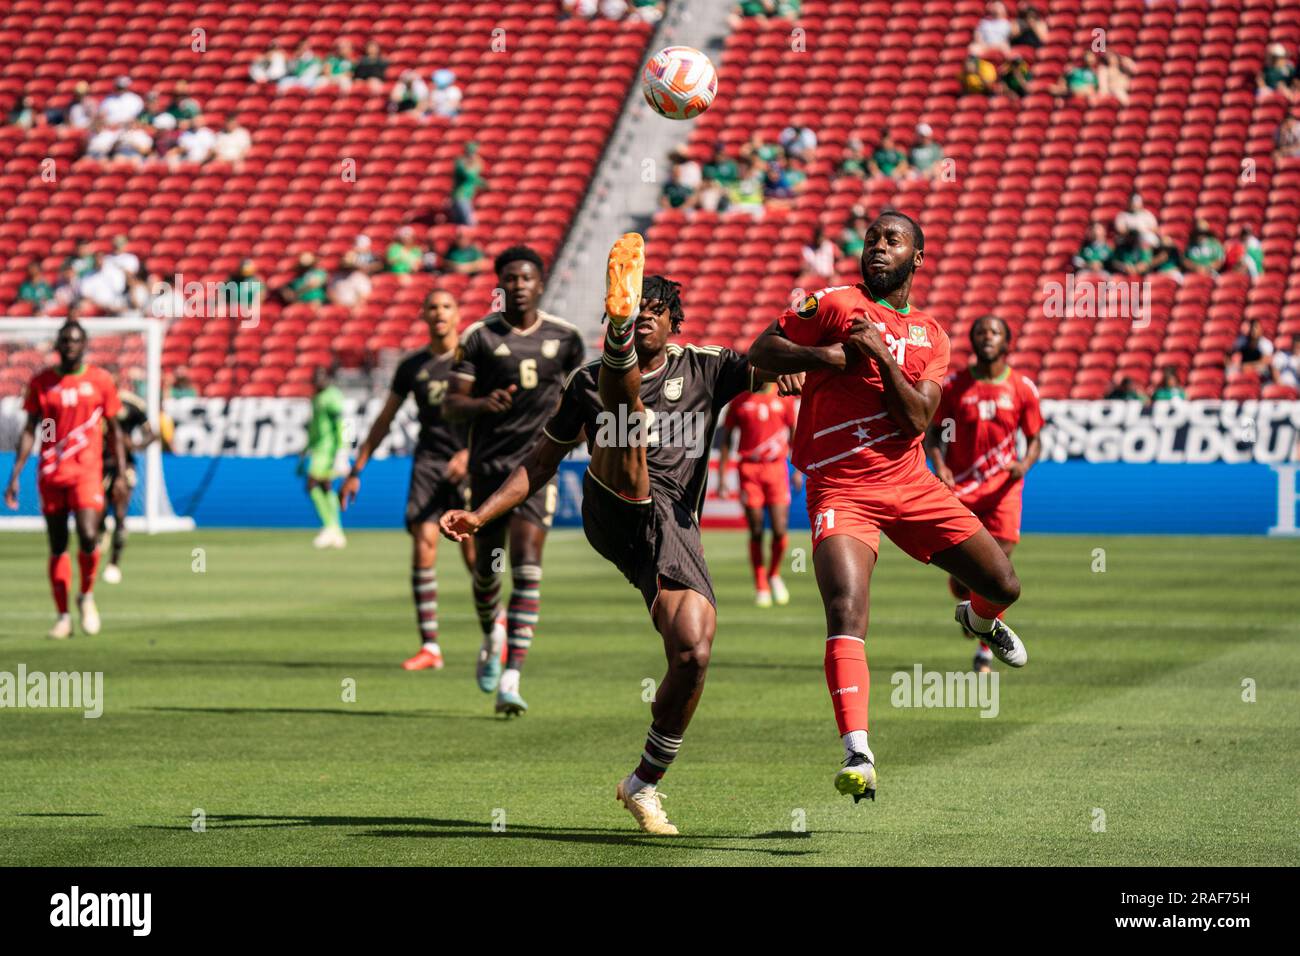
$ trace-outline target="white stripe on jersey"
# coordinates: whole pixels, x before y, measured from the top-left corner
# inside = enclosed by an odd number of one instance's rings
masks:
[[[839,430],[855,425],[872,421],[886,416],[889,412],[884,412],[871,416],[848,420],[815,432],[813,438],[815,439]]]

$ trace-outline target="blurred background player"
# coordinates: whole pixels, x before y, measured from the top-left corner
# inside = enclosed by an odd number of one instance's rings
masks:
[[[958,603],[955,614],[964,627],[977,632],[1003,662],[1019,668],[1028,658],[1019,637],[999,617],[1019,596],[1019,583],[1009,559],[976,517],[928,470],[921,442],[938,404],[949,358],[949,341],[938,321],[909,303],[914,272],[924,261],[924,235],[919,225],[903,213],[889,211],[878,216],[866,231],[861,259],[862,284],[825,289],[807,297],[798,309],[788,310],[758,337],[750,354],[755,364],[780,372],[808,371],[795,438],[795,465],[806,474],[816,576],[826,612],[827,637],[824,668],[846,758],[833,783],[842,794],[875,800],[876,769],[868,743],[869,672],[865,654],[870,582],[882,532],[913,558],[945,569],[973,590],[971,600]]]
[[[590,544],[640,590],[654,625],[662,637],[669,667],[651,702],[652,720],[638,766],[617,785],[616,796],[646,833],[677,835],[662,807],[658,784],[676,756],[702,693],[716,627],[716,602],[700,536],[698,520],[708,476],[709,442],[724,404],[760,380],[743,355],[719,347],[678,346],[667,341],[684,321],[677,283],[655,275],[643,281],[644,241],[632,232],[615,243],[608,260],[606,314],[609,320],[601,360],[583,366],[565,382],[560,403],[525,459],[497,492],[473,512],[450,511],[441,519],[444,531],[456,540],[494,520],[552,481],[560,462],[576,444],[585,440],[591,454],[583,485],[583,527]],[[683,430],[668,425],[672,413],[698,423],[693,446]],[[649,410],[659,424],[652,439],[636,438]]]
[[[454,297],[445,290],[432,290],[422,302],[421,317],[429,330],[429,346],[405,357],[396,370],[388,397],[359,450],[356,459],[339,495],[344,511],[360,491],[360,477],[371,457],[387,435],[396,414],[408,396],[414,397],[420,430],[414,454],[405,515],[406,529],[413,539],[411,585],[421,646],[419,652],[401,665],[407,670],[442,669],[444,661],[438,640],[436,553],[439,534],[437,521],[446,510],[464,506],[468,456],[463,428],[446,421],[442,413],[458,342],[459,307]],[[461,545],[462,556],[471,574],[474,566],[474,541],[467,538]]]
[[[299,475],[305,467],[307,492],[321,520],[322,528],[313,541],[313,546],[319,549],[346,547],[346,540],[341,527],[338,499],[333,488],[333,481],[337,474],[336,461],[345,444],[344,433],[344,396],[333,383],[331,370],[318,366],[313,375],[314,394],[312,400],[307,445],[299,461]]]
[[[749,551],[756,592],[755,604],[760,607],[788,604],[789,594],[780,575],[781,563],[786,549],[791,480],[787,462],[798,406],[796,397],[779,395],[775,384],[767,383],[760,392],[743,394],[727,407],[718,468],[718,497],[727,498],[726,466],[730,458],[733,435],[738,435],[737,455],[740,499],[749,529]],[[772,526],[771,556],[765,562],[763,552],[765,509]],[[796,471],[793,479],[797,489],[802,482],[802,475]]]
[[[926,447],[937,477],[977,516],[1008,557],[1020,538],[1023,478],[1040,456],[1042,420],[1037,390],[1032,381],[1010,367],[1006,360],[1012,336],[1004,321],[990,315],[975,321],[969,334],[975,361],[969,368],[951,373],[945,381],[942,396],[927,438]],[[992,655],[987,645],[981,641],[973,663],[977,672],[990,670]],[[958,578],[949,576],[950,591],[960,600],[970,599],[970,591]],[[1026,435],[1025,457],[1017,458],[1016,431]],[[966,636],[976,636],[963,626]]]
[[[100,518],[101,549],[104,540],[109,540],[107,526],[110,515],[113,519],[110,560],[103,570],[102,579],[107,584],[120,583],[122,576],[120,566],[128,534],[127,519],[130,497],[137,483],[135,451],[141,451],[158,438],[149,422],[146,402],[131,389],[121,389],[118,394],[121,409],[117,419],[122,438],[126,465],[125,472],[119,472],[110,446],[111,434],[105,430],[103,457],[103,483],[105,495],[104,510]],[[117,484],[125,484],[127,491],[120,497],[115,493]]]
[[[502,309],[469,327],[460,341],[444,412],[449,420],[469,422],[469,471],[472,506],[479,507],[499,488],[522,461],[557,403],[564,378],[581,364],[586,350],[576,327],[537,308],[544,289],[543,261],[535,250],[519,244],[503,251],[493,263],[504,298]],[[473,586],[476,611],[484,637],[477,670],[478,685],[485,694],[497,690],[495,711],[509,716],[523,714],[528,708],[519,691],[521,669],[529,650],[539,618],[542,551],[557,503],[558,488],[552,480],[507,514],[477,531]],[[501,670],[499,556],[508,542],[512,587],[507,617],[507,662]]]
[[[121,409],[116,387],[107,371],[83,363],[87,337],[81,325],[72,320],[61,327],[54,346],[60,357],[60,364],[42,370],[30,381],[24,403],[27,417],[4,498],[9,509],[17,509],[20,474],[34,446],[38,449],[38,490],[50,548],[48,573],[58,616],[47,636],[59,640],[71,637],[72,627],[67,607],[72,567],[67,553],[69,512],[74,515],[79,544],[80,593],[77,600],[81,629],[90,636],[100,632],[100,619],[92,595],[99,560],[98,539],[100,515],[104,505],[102,430],[107,430],[110,448],[120,474],[126,469],[122,435],[116,419]],[[125,505],[127,490],[124,482],[114,489]]]

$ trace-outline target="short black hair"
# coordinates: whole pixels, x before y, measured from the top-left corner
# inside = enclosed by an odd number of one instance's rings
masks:
[[[969,339],[973,350],[975,343],[975,331],[980,322],[988,320],[996,322],[1001,325],[1004,335],[1005,343],[1009,349],[1012,339],[1012,332],[1008,323],[1000,317],[995,315],[989,314],[980,317],[973,322],[969,331]]]
[[[924,233],[919,223],[903,212],[893,209],[886,209],[876,217],[877,221],[884,218],[896,218],[904,220],[910,224],[915,251],[924,251]]]
[[[642,287],[642,301],[659,301],[668,309],[671,332],[678,333],[684,321],[684,312],[680,298],[681,284],[660,275],[653,275],[644,279]]]
[[[86,336],[85,330],[80,322],[75,319],[69,319],[59,328],[58,337],[62,337],[65,332],[74,331],[80,331],[84,339]]]
[[[495,272],[499,277],[507,265],[516,261],[526,261],[532,263],[537,269],[539,274],[544,278],[545,271],[543,261],[539,253],[530,247],[522,244],[509,247],[496,256],[494,263]]]

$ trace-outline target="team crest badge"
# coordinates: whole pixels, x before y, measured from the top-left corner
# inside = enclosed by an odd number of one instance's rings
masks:
[[[909,325],[909,336],[908,341],[910,345],[928,347],[932,344],[928,340],[927,332],[924,326],[913,325]]]
[[[559,340],[548,340],[543,342],[541,349],[542,354],[547,358],[555,358],[558,353]]]
[[[680,399],[683,391],[684,381],[684,377],[666,380],[664,387],[664,395],[667,400],[672,401],[676,401]]]
[[[814,295],[808,295],[802,302],[796,311],[796,313],[800,318],[805,319],[811,318],[816,314],[818,307],[818,298]]]

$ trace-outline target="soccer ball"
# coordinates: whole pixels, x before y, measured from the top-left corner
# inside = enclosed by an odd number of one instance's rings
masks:
[[[642,78],[643,92],[648,103],[659,114],[674,121],[691,119],[705,111],[713,101],[717,88],[717,75],[711,60],[699,50],[684,46],[670,46],[659,51],[646,63]]]

